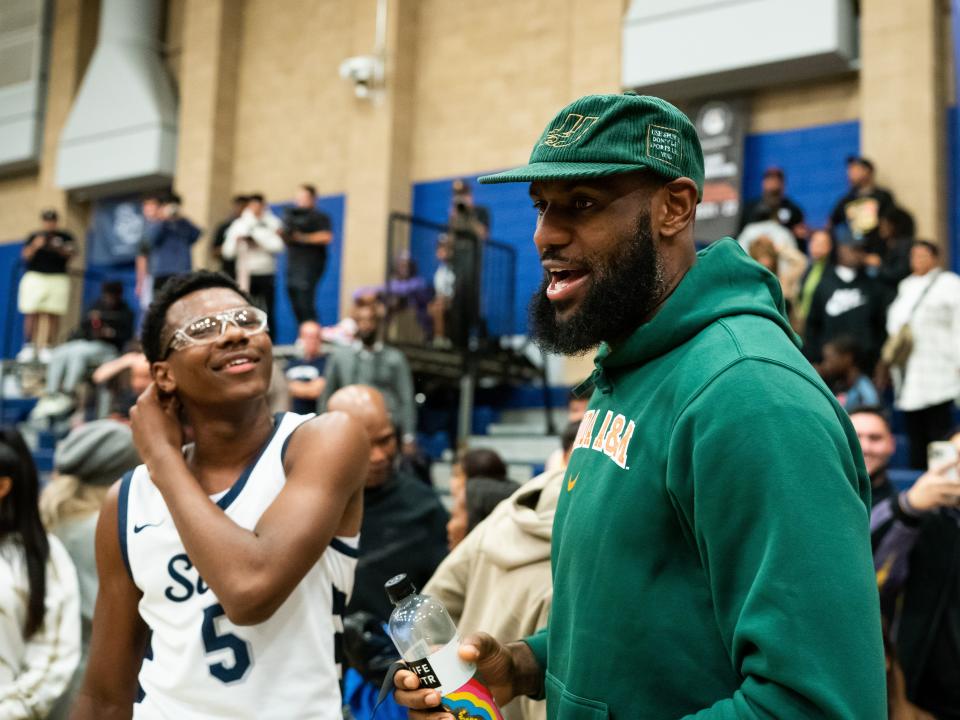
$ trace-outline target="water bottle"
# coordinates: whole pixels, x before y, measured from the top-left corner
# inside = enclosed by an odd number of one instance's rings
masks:
[[[388,597],[395,607],[390,618],[388,628],[392,640],[403,659],[419,679],[421,688],[436,689],[441,694],[443,708],[457,719],[504,720],[490,692],[475,676],[476,668],[474,664],[465,662],[458,655],[460,638],[456,627],[443,605],[431,596],[417,594],[415,587],[405,574],[399,574],[384,584]]]

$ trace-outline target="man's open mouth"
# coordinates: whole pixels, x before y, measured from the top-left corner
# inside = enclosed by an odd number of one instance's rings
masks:
[[[555,302],[571,299],[582,288],[590,274],[586,269],[568,269],[566,270],[549,270],[550,281],[546,290],[546,294],[549,299]]]

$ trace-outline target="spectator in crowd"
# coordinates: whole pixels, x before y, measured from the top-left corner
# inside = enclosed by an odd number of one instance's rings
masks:
[[[907,211],[897,206],[890,206],[880,216],[878,227],[878,235],[881,241],[879,252],[868,253],[864,263],[883,285],[886,291],[889,305],[895,297],[900,282],[911,274],[910,256],[915,237],[915,225],[912,215]]]
[[[806,257],[794,247],[787,245],[778,248],[768,236],[762,235],[755,238],[750,247],[748,253],[751,257],[775,275],[779,281],[786,305],[788,315],[793,316],[793,310],[799,290],[799,282],[807,267]]]
[[[582,419],[589,405],[591,395],[579,396],[572,392],[568,398],[567,419],[569,423],[579,423]]]
[[[847,174],[850,187],[848,191],[836,204],[830,216],[830,223],[832,227],[847,225],[855,239],[863,241],[868,253],[883,254],[882,242],[879,235],[879,219],[894,206],[894,195],[888,190],[877,186],[875,180],[875,167],[871,161],[863,157],[854,156],[847,158]]]
[[[250,293],[256,305],[268,313],[270,338],[275,340],[275,292],[276,256],[284,250],[284,244],[280,234],[282,229],[281,222],[268,207],[262,194],[257,193],[249,196],[247,206],[239,218],[230,225],[222,250],[222,257],[236,262],[236,278],[239,286]]]
[[[755,220],[744,227],[737,239],[743,249],[749,254],[752,244],[759,238],[764,237],[773,244],[777,250],[792,249],[796,251],[798,247],[796,238],[790,230],[782,225],[770,209],[766,208],[760,208],[754,212]]]
[[[59,540],[44,531],[38,505],[39,486],[36,468],[23,438],[12,428],[0,427],[0,718],[9,719],[44,717],[67,687],[79,661],[81,640],[79,595],[77,575],[69,556]]]
[[[887,666],[887,690],[888,720],[937,720],[934,716],[924,711],[908,700],[906,693],[906,684],[902,667],[897,656],[897,652],[890,637],[890,630],[884,622],[883,632],[885,653]]]
[[[383,395],[372,386],[352,385],[340,389],[329,398],[328,410],[345,412],[360,421],[366,429],[371,443],[370,457],[364,494],[364,510],[360,538],[360,546],[353,593],[348,606],[348,614],[365,610],[383,622],[388,619],[392,608],[383,590],[384,583],[395,574],[405,571],[418,588],[424,585],[446,554],[445,528],[448,517],[434,491],[418,479],[396,469],[397,450],[396,433]]]
[[[872,484],[871,536],[882,610],[888,625],[896,631],[893,636],[905,676],[907,698],[939,718],[960,718],[960,550],[960,535],[955,508],[960,501],[960,483],[947,479],[946,473],[953,468],[942,467],[929,470],[907,490],[898,493],[888,479],[887,467],[896,447],[884,409],[877,407],[851,408],[851,417],[863,451],[864,462]]]
[[[33,411],[33,416],[54,416],[69,412],[74,406],[74,391],[89,370],[115,357],[133,337],[133,312],[124,300],[122,283],[116,282],[105,282],[102,286],[100,296],[87,311],[83,320],[70,339],[53,351],[47,372],[45,393]]]
[[[43,363],[49,360],[49,346],[55,344],[59,327],[59,319],[68,311],[70,291],[67,263],[75,252],[76,244],[71,234],[59,228],[57,211],[50,209],[41,212],[41,229],[30,234],[26,240],[21,253],[25,266],[25,272],[20,281],[18,296],[18,310],[25,315],[24,324],[25,344],[17,356],[17,361],[26,362],[38,359]]]
[[[809,248],[810,264],[800,283],[799,295],[795,315],[795,319],[798,325],[798,332],[802,332],[813,301],[814,294],[826,271],[833,261],[834,248],[831,231],[827,229],[817,229],[810,236]]]
[[[780,167],[770,167],[764,172],[762,180],[762,195],[745,203],[740,221],[739,232],[742,233],[746,226],[754,223],[767,222],[772,219],[791,233],[795,239],[794,245],[804,253],[806,249],[807,228],[804,222],[804,214],[801,208],[785,194],[785,174]]]
[[[526,483],[473,528],[440,565],[423,592],[438,599],[449,611],[462,636],[484,629],[502,642],[529,635],[545,625],[549,614],[552,592],[550,562],[553,519],[562,486],[565,467],[565,462],[554,470],[545,472]],[[501,708],[506,720],[546,720],[545,702],[519,697]],[[564,432],[563,452],[565,460],[569,458],[578,425],[572,422]]]
[[[241,216],[249,201],[248,195],[236,195],[232,198],[230,215],[217,226],[213,236],[212,245],[212,251],[215,259],[220,263],[221,271],[235,279],[236,275],[235,261],[224,258],[222,252],[229,227]]]
[[[152,380],[150,372],[150,366],[137,341],[127,345],[127,351],[118,358],[105,362],[96,369],[90,378],[104,399],[99,415],[116,420],[129,421],[129,410],[134,406],[138,398],[147,388]]]
[[[853,339],[845,335],[840,335],[827,342],[823,347],[822,360],[817,367],[818,372],[836,396],[841,406],[847,410],[857,407],[875,405],[879,403],[879,396],[873,382],[862,372],[858,356],[858,347]]]
[[[61,698],[50,718],[66,718],[72,701],[80,687],[85,670],[98,585],[95,557],[95,532],[100,509],[110,485],[140,463],[129,426],[113,420],[99,420],[78,426],[56,448],[54,477],[42,492],[40,499],[41,514],[45,527],[62,542],[76,569],[79,582],[81,628],[81,658],[67,692]]]
[[[146,268],[152,280],[152,294],[156,295],[174,275],[189,272],[192,267],[191,248],[201,234],[201,230],[181,213],[181,197],[172,193],[163,199],[162,205],[158,212],[151,211],[151,216],[156,220],[147,224],[141,254],[147,257]]]
[[[339,389],[353,384],[368,385],[382,393],[390,415],[399,427],[402,437],[402,450],[406,455],[416,451],[416,412],[412,374],[406,358],[402,352],[379,341],[382,322],[377,305],[366,304],[354,307],[353,316],[357,325],[356,338],[350,346],[333,349],[326,365],[325,378],[326,382],[321,402],[321,408],[325,407],[330,397]]]
[[[284,210],[282,222],[283,227],[282,236],[287,245],[286,283],[293,310],[298,324],[318,319],[315,302],[316,288],[322,277],[327,263],[328,247],[333,240],[332,225],[329,216],[316,209],[316,190],[313,185],[303,184],[298,188],[295,198],[295,205]]]
[[[567,404],[567,428],[564,433],[569,432],[571,428],[577,428],[582,420],[590,401],[590,395],[578,396],[576,392],[578,385],[569,393]],[[564,450],[565,444],[565,437],[561,434],[561,447],[556,449],[548,458],[545,464],[545,472],[549,472],[566,465],[567,454]]]
[[[960,395],[960,276],[940,268],[940,249],[932,242],[918,241],[913,244],[910,259],[912,274],[900,283],[898,293],[887,314],[887,329],[890,339],[885,347],[885,360],[892,363],[893,346],[904,341],[904,333],[909,333],[910,348],[904,364],[890,368],[895,388],[895,407],[905,413],[906,430],[910,443],[910,463],[913,468],[920,469],[926,466],[926,447],[930,441],[946,439],[953,425],[952,414],[953,403]]]
[[[288,363],[285,373],[292,411],[301,414],[317,412],[318,402],[323,393],[325,382],[324,374],[326,359],[322,352],[321,327],[317,322],[308,320],[300,325],[297,345],[302,353],[301,357],[292,358]]]
[[[472,189],[467,179],[458,179],[453,182],[451,205],[448,222],[453,243],[452,263],[455,283],[453,302],[449,316],[448,331],[453,344],[460,348],[465,347],[473,329],[482,332],[480,326],[480,296],[482,285],[483,244],[489,238],[490,214],[488,208],[474,204]]]
[[[849,335],[860,348],[864,372],[872,375],[885,336],[884,323],[885,306],[882,288],[877,281],[866,273],[863,266],[865,254],[864,243],[838,227],[834,232],[837,243],[837,264],[825,270],[814,294],[806,321],[804,351],[811,363],[819,363],[822,358],[822,349],[825,343],[840,335]]]
[[[496,504],[516,490],[515,484],[507,480],[507,467],[499,455],[493,450],[486,448],[475,448],[465,452],[457,463],[453,466],[450,481],[450,493],[453,504],[450,520],[447,524],[447,534],[448,548],[452,550],[478,522],[490,512]]]
[[[448,235],[441,235],[437,242],[436,253],[437,267],[433,279],[433,298],[427,307],[432,323],[432,336],[434,345],[442,348],[451,346],[447,331],[447,321],[454,298],[456,279],[452,265],[453,251],[453,242]]]
[[[135,293],[143,310],[150,305],[153,294],[153,281],[149,269],[149,239],[163,220],[164,195],[159,193],[152,193],[144,196],[141,202],[141,208],[143,223],[138,254],[135,260],[135,268],[136,278]]]
[[[393,261],[389,279],[383,291],[390,320],[387,340],[419,345],[423,343],[431,328],[428,307],[431,293],[426,280],[420,274],[416,261],[411,258],[409,252],[403,251]]]
[[[470,181],[461,178],[453,181],[451,186],[452,192],[451,206],[449,216],[449,224],[454,231],[475,234],[482,239],[486,239],[489,234],[491,222],[490,213],[487,207],[475,204]]]
[[[469,635],[457,651],[461,660],[473,662],[501,706],[518,695],[547,696],[552,717],[832,717],[881,718],[885,711],[884,660],[874,573],[868,545],[870,488],[850,421],[801,354],[782,308],[778,284],[732,241],[721,239],[696,253],[693,224],[705,177],[702,152],[693,123],[663,99],[629,93],[584,96],[559,111],[536,141],[528,164],[481,180],[526,183],[537,215],[534,240],[544,277],[531,302],[532,335],[544,351],[576,356],[597,347],[594,397],[577,433],[556,515],[552,554],[553,598],[547,627],[521,641],[504,644],[484,633]],[[422,719],[441,715],[439,692],[420,688],[416,674],[400,669],[394,679],[396,699]]]

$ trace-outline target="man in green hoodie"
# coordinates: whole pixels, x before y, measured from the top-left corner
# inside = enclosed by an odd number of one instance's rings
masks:
[[[696,254],[693,239],[694,212],[703,192],[703,155],[693,126],[676,108],[660,99],[630,94],[582,97],[560,112],[538,140],[527,166],[484,178],[480,182],[528,182],[538,219],[534,238],[546,275],[531,305],[532,334],[545,349],[566,354],[584,353],[599,345],[591,385],[596,388],[574,444],[556,515],[552,551],[554,598],[548,627],[522,641],[504,645],[481,633],[466,638],[459,655],[476,663],[499,703],[518,695],[547,696],[548,718],[698,718],[840,718],[880,720],[886,717],[883,648],[869,534],[870,486],[855,433],[840,406],[802,355],[787,319],[778,281],[727,238]],[[402,670],[395,676],[396,698],[420,718],[444,715],[437,691],[420,689],[415,675]]]

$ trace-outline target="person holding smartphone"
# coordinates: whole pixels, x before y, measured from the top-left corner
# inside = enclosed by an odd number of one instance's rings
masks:
[[[99,584],[87,675],[72,716],[76,720],[108,718],[340,718],[342,703],[339,684],[342,614],[353,586],[369,443],[363,427],[341,412],[322,415],[271,414],[267,401],[273,355],[265,315],[232,280],[218,273],[199,272],[172,278],[151,305],[144,320],[141,340],[154,379],[130,413],[134,441],[144,463],[111,487],[101,512],[96,537]],[[187,426],[194,441],[184,446]]]
[[[54,344],[58,333],[60,318],[66,314],[69,304],[70,286],[67,265],[76,248],[75,238],[70,233],[60,229],[58,213],[51,208],[41,213],[42,228],[28,237],[21,252],[26,271],[20,282],[18,294],[18,310],[25,315],[25,343],[17,357],[18,361],[26,362],[38,359],[42,362],[48,362],[50,354],[50,346]]]
[[[955,480],[957,469],[956,455],[936,461],[906,490],[898,492],[888,478],[887,468],[896,448],[896,442],[885,410],[877,405],[850,409],[851,420],[856,430],[872,485],[871,537],[882,611],[903,670],[906,698],[939,718],[960,718],[960,513],[960,483]]]

